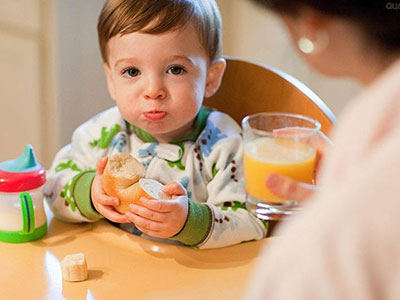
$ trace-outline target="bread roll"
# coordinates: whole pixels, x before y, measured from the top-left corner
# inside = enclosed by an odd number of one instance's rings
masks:
[[[139,181],[139,179],[145,177],[145,170],[142,164],[134,158],[134,157],[127,153],[119,153],[109,158],[103,174],[104,177],[103,186],[106,193],[111,196],[117,196],[112,194],[117,190],[128,188],[130,186]]]
[[[78,253],[76,254],[72,254],[65,256],[61,262],[62,276],[63,280],[70,281],[83,281],[87,279],[88,277],[87,265],[85,257],[86,256],[82,253]]]
[[[125,153],[120,153],[113,156],[109,159],[103,174],[103,188],[106,194],[113,197],[117,197],[120,201],[120,205],[114,208],[121,213],[124,213],[129,210],[129,205],[133,203],[141,205],[140,198],[145,197],[149,199],[170,199],[170,196],[162,192],[163,185],[157,181],[152,179],[144,179],[145,174],[145,170],[142,164],[129,154]]]

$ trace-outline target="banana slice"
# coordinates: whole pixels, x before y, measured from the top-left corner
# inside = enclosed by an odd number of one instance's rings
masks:
[[[87,279],[88,278],[87,265],[85,257],[86,256],[82,253],[77,253],[75,254],[71,254],[64,257],[61,263],[62,272],[62,276],[63,280],[70,281],[83,281]]]

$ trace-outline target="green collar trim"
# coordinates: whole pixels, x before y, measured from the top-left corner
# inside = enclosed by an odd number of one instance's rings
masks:
[[[187,136],[179,138],[170,142],[172,144],[176,144],[188,141],[192,141],[192,142],[196,141],[198,137],[205,127],[209,114],[213,111],[212,109],[201,107],[194,123],[193,129],[191,133]],[[136,135],[144,142],[150,142],[148,143],[157,142],[157,140],[152,136],[148,133],[140,128],[135,126],[133,126],[133,130]]]
[[[155,138],[153,138],[150,134],[138,127],[134,126],[133,125],[133,130],[136,135],[144,142],[152,143],[153,142],[157,142]]]

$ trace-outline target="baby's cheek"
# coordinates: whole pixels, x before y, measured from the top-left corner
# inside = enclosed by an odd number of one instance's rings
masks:
[[[200,106],[196,103],[192,102],[188,102],[183,104],[178,108],[177,114],[182,121],[186,121],[187,122],[195,118],[197,115],[200,108]]]
[[[144,117],[138,112],[134,111],[134,109],[130,108],[130,110],[124,114],[125,113],[121,113],[124,118],[128,123],[132,125],[141,127],[140,124],[144,121]]]

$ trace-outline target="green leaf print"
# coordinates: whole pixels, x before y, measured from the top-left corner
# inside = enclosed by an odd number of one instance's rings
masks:
[[[174,168],[175,166],[181,170],[185,170],[185,166],[182,164],[181,160],[174,162],[168,161],[168,163],[169,167]]]
[[[119,124],[116,124],[108,130],[107,129],[104,125],[101,129],[101,134],[100,138],[91,142],[90,144],[93,148],[97,147],[100,149],[106,149],[109,145],[112,139],[116,133],[118,133],[121,127]]]
[[[73,188],[72,179],[70,182],[66,184],[60,194],[60,198],[61,197],[65,199],[65,205],[70,207],[73,212],[75,212],[76,208],[76,203],[74,197],[72,196]]]
[[[237,201],[226,201],[228,202],[224,202],[222,208],[221,206],[221,210],[225,210],[225,212],[229,208],[234,211],[235,211],[240,208],[242,209],[246,209],[247,211],[247,208],[244,203]]]
[[[268,231],[269,227],[269,221],[262,220],[260,219],[262,222],[266,230]]]
[[[57,165],[55,169],[55,172],[59,172],[66,169],[72,169],[70,170],[81,172],[82,170],[78,167],[76,163],[75,163],[71,160],[66,161],[68,162],[63,162]]]
[[[214,178],[217,174],[219,170],[216,168],[216,163],[214,163],[212,167],[212,179],[214,179]]]
[[[179,143],[177,144],[180,148],[179,151],[179,155],[180,159],[176,161],[172,162],[173,161],[168,161],[168,164],[170,168],[174,168],[175,166],[179,169],[181,170],[185,170],[185,166],[182,164],[182,160],[184,153],[185,150],[184,145],[183,143]]]

